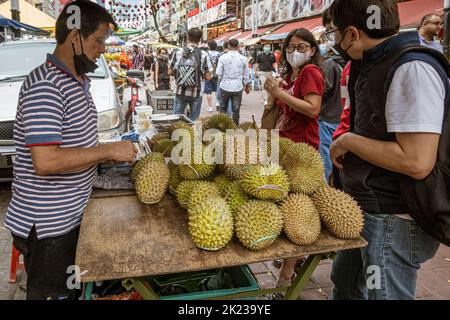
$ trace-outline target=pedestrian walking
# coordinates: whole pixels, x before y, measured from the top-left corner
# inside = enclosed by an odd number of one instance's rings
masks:
[[[418,33],[419,33],[420,43],[425,46],[436,50],[443,53],[443,47],[439,40],[435,39],[440,33],[443,28],[443,19],[439,16],[435,14],[428,14],[423,17],[419,26]]]
[[[132,62],[132,67],[133,69],[144,70],[145,59],[145,55],[144,54],[137,44],[133,45],[133,50],[130,58]]]
[[[219,106],[218,99],[220,99],[216,95],[218,82],[218,78],[216,70],[217,70],[218,62],[220,54],[217,50],[217,45],[216,41],[212,40],[208,42],[209,51],[208,52],[213,67],[212,76],[211,80],[205,80],[205,87],[204,92],[207,98],[208,106],[208,112],[213,112],[214,110],[213,108],[215,105],[217,110]]]
[[[249,85],[250,82],[249,77],[249,72],[246,58],[238,52],[239,44],[238,40],[234,39],[230,39],[228,44],[229,46],[229,52],[220,57],[218,63],[217,74],[220,79],[221,95],[220,97],[221,101],[220,113],[227,113],[227,108],[229,101],[231,103],[233,121],[238,125],[240,116],[240,110],[242,99],[242,93],[244,90],[247,94],[250,92]]]
[[[155,63],[155,71],[154,75],[155,87],[156,90],[170,90],[170,86],[169,65],[169,60],[168,62],[169,56],[166,48],[159,48],[157,51],[157,57]]]
[[[278,66],[276,62],[275,56],[272,54],[270,45],[265,45],[262,52],[257,55],[255,66],[255,72],[258,76],[263,86],[268,77],[272,76],[272,72],[278,72]],[[262,91],[262,99],[263,105],[266,105],[268,101],[268,93],[264,88]]]

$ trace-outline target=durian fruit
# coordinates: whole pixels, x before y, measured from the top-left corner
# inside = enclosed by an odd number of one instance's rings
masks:
[[[219,189],[215,183],[206,181],[195,181],[192,189],[190,194],[190,198],[188,208],[194,207],[200,203],[202,203],[207,199],[216,197],[220,197],[220,193]]]
[[[189,208],[189,232],[194,243],[198,248],[210,251],[215,251],[220,249],[227,245],[232,238],[234,229],[233,222],[233,217],[224,199],[217,197],[212,197],[205,200],[192,207]]]
[[[319,214],[312,200],[308,196],[300,194],[291,194],[282,204],[280,208],[283,215],[284,230],[288,238],[293,242],[299,245],[307,245],[315,242],[318,238],[321,232],[321,223]]]
[[[323,224],[330,232],[339,238],[346,239],[352,239],[356,238],[361,234],[364,224],[364,218],[362,210],[351,196],[342,191],[326,186],[316,191],[312,196],[312,199],[317,209]]]
[[[191,131],[192,131],[192,127],[190,125],[183,121],[176,121],[170,125],[168,129],[168,133],[172,136],[173,132],[178,129],[185,129]]]
[[[238,209],[235,214],[235,228],[236,234],[240,242],[246,247],[252,250],[258,250],[266,248],[274,242],[282,230],[283,224],[282,214],[278,208],[274,203],[268,201],[254,200],[250,200]]]
[[[170,171],[170,176],[168,188],[169,192],[174,196],[176,196],[176,191],[179,184],[181,183],[182,179],[180,175],[178,166],[176,165],[171,161],[168,164]]]
[[[169,157],[171,156],[171,153],[174,146],[174,142],[169,139],[161,139],[154,145],[152,151],[162,153],[164,156]]]
[[[160,202],[164,196],[167,190],[170,176],[170,172],[169,168],[165,163],[157,161],[152,161],[146,163],[139,171],[138,175],[136,178],[135,187],[137,196],[140,201],[145,204],[152,204]]]
[[[207,119],[206,118],[205,127],[207,129],[217,129],[225,133],[227,129],[236,129],[237,127],[233,120],[228,114],[220,113],[218,114],[212,115],[212,116]]]
[[[281,160],[286,153],[289,147],[295,144],[295,142],[287,138],[281,137],[279,139],[279,152],[280,158]]]
[[[158,162],[165,163],[165,159],[163,154],[156,152],[152,152],[139,160],[134,166],[130,176],[130,180],[134,182],[139,174],[140,169],[146,165],[146,163],[155,161]]]
[[[318,151],[309,145],[304,143],[295,143],[287,148],[286,152],[281,161],[281,165],[285,170],[289,178],[292,192],[310,195],[321,187],[325,185],[323,162]]]
[[[252,166],[253,165],[243,164],[236,164],[232,165],[225,165],[225,173],[231,180],[236,181],[240,180],[244,175]]]
[[[182,208],[187,209],[191,198],[191,192],[195,185],[195,181],[186,180],[182,180],[184,181],[181,181],[176,189],[176,197],[178,202]]]
[[[166,139],[170,139],[170,136],[168,132],[160,132],[162,133],[158,133],[151,137],[150,141],[152,141],[155,145],[158,141]]]
[[[179,167],[180,174],[183,179],[190,180],[198,180],[205,179],[212,175],[214,173],[215,167],[212,163],[212,165],[203,163],[199,164],[191,163],[193,164],[180,164]]]
[[[230,182],[227,186],[227,187],[221,190],[221,194],[222,196],[226,201],[232,213],[235,214],[238,209],[243,205],[249,201],[250,199],[245,193],[242,189],[239,183],[240,182],[234,181],[236,182]]]
[[[244,132],[248,130],[249,129],[253,129],[257,130],[259,129],[257,125],[256,124],[256,123],[249,121],[247,122],[242,122],[239,126],[239,128],[243,130]]]
[[[287,197],[289,190],[289,179],[280,165],[257,165],[250,167],[248,171],[243,175],[240,181],[240,185],[245,192],[255,198],[265,200],[280,201]]]
[[[232,182],[227,175],[223,174],[217,175],[219,176],[214,177],[213,181],[217,186],[221,194],[222,193],[232,184]]]

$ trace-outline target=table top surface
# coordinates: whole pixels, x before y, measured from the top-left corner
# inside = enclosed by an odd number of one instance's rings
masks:
[[[90,200],[83,217],[77,249],[76,264],[81,268],[81,282],[97,281],[176,273],[242,265],[272,260],[279,258],[296,257],[362,247],[366,245],[365,239],[345,240],[339,239],[324,230],[317,241],[313,244],[305,246],[298,246],[282,235],[268,248],[258,251],[252,251],[241,245],[235,236],[227,246],[216,252],[205,251],[197,248],[191,240],[188,230],[188,222],[187,211],[181,208],[172,195],[167,195],[160,203],[153,205],[142,205],[132,193],[119,191],[110,193],[100,192]]]

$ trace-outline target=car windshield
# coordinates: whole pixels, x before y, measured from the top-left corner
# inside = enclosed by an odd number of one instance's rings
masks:
[[[47,43],[43,42],[36,43],[14,44],[0,47],[0,61],[3,61],[0,65],[0,81],[4,80],[13,79],[24,78],[34,69],[46,61],[46,54],[54,52],[56,44],[52,42]],[[107,67],[103,58],[97,60],[98,67],[94,73],[88,74],[89,77],[98,78],[105,78],[107,75]]]

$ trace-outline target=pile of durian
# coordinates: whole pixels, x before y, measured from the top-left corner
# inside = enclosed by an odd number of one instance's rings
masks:
[[[245,137],[245,144],[232,146],[223,144],[223,154],[234,154],[235,160],[239,157],[246,160],[238,164],[226,161],[222,164],[209,164],[200,159],[200,163],[180,164],[176,165],[170,156],[176,143],[169,138],[176,129],[186,129],[192,137],[196,134],[194,129],[181,121],[172,125],[168,133],[158,134],[151,139],[152,153],[139,161],[132,171],[131,178],[135,183],[138,199],[145,204],[153,204],[161,201],[166,192],[170,192],[188,213],[188,229],[193,242],[199,248],[211,251],[219,250],[228,244],[235,233],[242,245],[252,250],[259,250],[270,246],[283,231],[292,242],[299,245],[313,244],[318,238],[323,226],[338,238],[347,239],[357,238],[363,229],[363,214],[356,202],[346,193],[329,187],[325,182],[323,165],[319,153],[309,145],[302,143],[295,143],[285,138],[279,138],[279,164],[263,162],[264,156],[258,153],[257,159],[249,159],[252,137]],[[228,115],[218,114],[205,119],[202,124],[202,130],[218,129],[225,139],[228,129],[241,129],[230,134],[237,136],[250,129],[259,131],[255,124],[250,122],[243,123],[237,128],[232,119]],[[269,151],[272,147],[270,138],[263,137],[267,142]],[[193,156],[202,157],[202,153],[197,153]],[[209,145],[202,142],[202,149]]]

